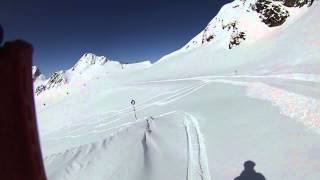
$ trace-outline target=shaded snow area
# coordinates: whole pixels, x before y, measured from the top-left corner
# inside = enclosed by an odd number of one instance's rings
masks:
[[[209,24],[207,28],[196,37],[183,48],[164,57],[152,65],[149,61],[134,64],[112,61],[103,56],[97,56],[90,53],[83,55],[75,65],[67,70],[59,71],[46,80],[37,67],[33,68],[36,108],[44,162],[47,174],[49,180],[208,180],[222,180],[233,179],[241,174],[244,162],[250,160],[256,163],[256,171],[262,173],[267,179],[278,180],[319,180],[320,174],[320,50],[319,1],[314,1],[311,7],[307,6],[297,7],[310,1],[291,1],[285,6],[282,1],[259,0],[260,5],[266,4],[258,10],[253,8],[255,1],[236,1],[223,7],[217,16]],[[246,33],[246,41],[230,40],[236,44],[229,49],[230,38],[242,32]],[[279,19],[276,14],[277,7],[281,8]],[[267,18],[268,12],[273,15]],[[135,100],[134,106],[130,103]]]

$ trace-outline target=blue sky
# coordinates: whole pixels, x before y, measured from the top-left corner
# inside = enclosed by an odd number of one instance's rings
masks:
[[[85,1],[75,0],[57,0],[53,1],[39,0],[17,1],[19,0],[1,0],[0,13],[0,22],[3,26],[5,31],[5,40],[24,39],[30,42],[34,45],[34,64],[38,66],[44,74],[48,75],[58,70],[70,68],[85,53],[90,52],[100,55],[104,55],[110,59],[125,61],[131,63],[144,60],[156,61],[163,56],[181,47],[204,28],[209,21],[217,14],[222,5],[231,1],[225,0],[157,0],[90,0]]]

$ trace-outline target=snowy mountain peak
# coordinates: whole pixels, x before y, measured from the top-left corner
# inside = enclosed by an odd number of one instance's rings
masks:
[[[88,68],[93,65],[103,65],[108,61],[106,57],[104,56],[98,56],[92,53],[87,53],[83,55],[79,60],[71,69],[73,71],[77,70],[75,71],[81,72],[87,69]]]
[[[41,73],[40,69],[36,66],[32,66],[32,78],[34,83],[37,84],[38,84],[45,80],[45,76]]]
[[[102,65],[107,62],[107,58],[104,56],[98,56],[92,53],[87,53],[83,55],[80,59],[77,64],[79,63],[92,64],[97,64],[95,63]]]
[[[67,84],[77,83],[80,81],[85,84],[85,81],[90,81],[99,79],[107,74],[115,74],[125,72],[139,71],[141,69],[149,68],[152,64],[148,61],[139,62],[139,63],[130,64],[123,62],[110,60],[103,56],[98,56],[92,53],[86,53],[81,57],[73,67],[67,70],[64,70],[53,73],[50,78],[43,81],[34,85],[35,89],[35,94],[38,95],[43,92],[50,89],[54,89],[60,87],[64,88]],[[34,68],[35,73],[37,68]]]
[[[181,50],[187,50],[202,46],[213,42],[218,46],[228,49],[231,49],[245,42],[254,42],[265,37],[273,31],[275,27],[283,25],[290,18],[299,12],[301,7],[309,7],[313,4],[313,0],[236,0],[223,6],[217,15],[208,24],[203,31],[185,45]]]
[[[42,74],[40,70],[37,66],[32,66],[32,76],[33,80],[34,80]]]

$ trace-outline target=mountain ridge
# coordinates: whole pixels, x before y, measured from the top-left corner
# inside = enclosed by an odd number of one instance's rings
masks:
[[[85,53],[75,64],[75,65],[70,68],[66,70],[62,70],[54,72],[47,80],[44,75],[42,75],[39,69],[35,66],[33,66],[33,72],[32,76],[34,77],[34,84],[35,94],[38,95],[47,90],[65,85],[69,83],[85,76],[86,75],[91,76],[100,72],[101,74],[108,73],[124,71],[128,69],[142,68],[151,66],[151,61],[144,61],[137,63],[131,64],[119,61],[115,61],[108,59],[104,56],[98,56],[92,53]]]
[[[223,41],[221,46],[228,49],[231,49],[239,45],[245,41],[255,41],[261,38],[265,34],[269,33],[275,27],[281,26],[294,14],[293,10],[300,11],[298,9],[312,6],[314,2],[313,0],[236,0],[223,6],[218,13],[199,34],[190,40],[186,45],[181,48],[181,50],[187,50],[205,45],[212,42],[220,43],[218,41]]]
[[[170,57],[176,54],[183,53],[202,47],[210,46],[214,45],[214,48],[220,48],[228,50],[233,50],[238,46],[246,45],[254,43],[264,38],[267,38],[276,32],[280,31],[300,17],[314,4],[314,0],[236,0],[223,6],[219,12],[209,23],[202,32],[201,32],[180,49],[165,56],[159,60],[154,64],[161,64],[162,59],[170,59]],[[112,67],[105,71],[101,71],[101,73],[112,72],[125,69],[131,66],[138,66],[151,67],[151,62],[131,64],[109,60],[104,56],[98,56],[92,53],[86,53],[69,69],[55,72],[50,78],[46,79],[43,78],[35,84],[35,92],[37,95],[46,90],[68,84],[73,79],[80,78],[94,67],[94,69],[101,69],[101,67],[108,66]]]

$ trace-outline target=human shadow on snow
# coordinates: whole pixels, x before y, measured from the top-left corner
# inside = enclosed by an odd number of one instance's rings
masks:
[[[233,180],[266,180],[266,178],[261,173],[257,172],[254,169],[255,164],[256,166],[255,162],[249,160],[244,163],[244,169],[241,173],[240,176],[237,177]]]

